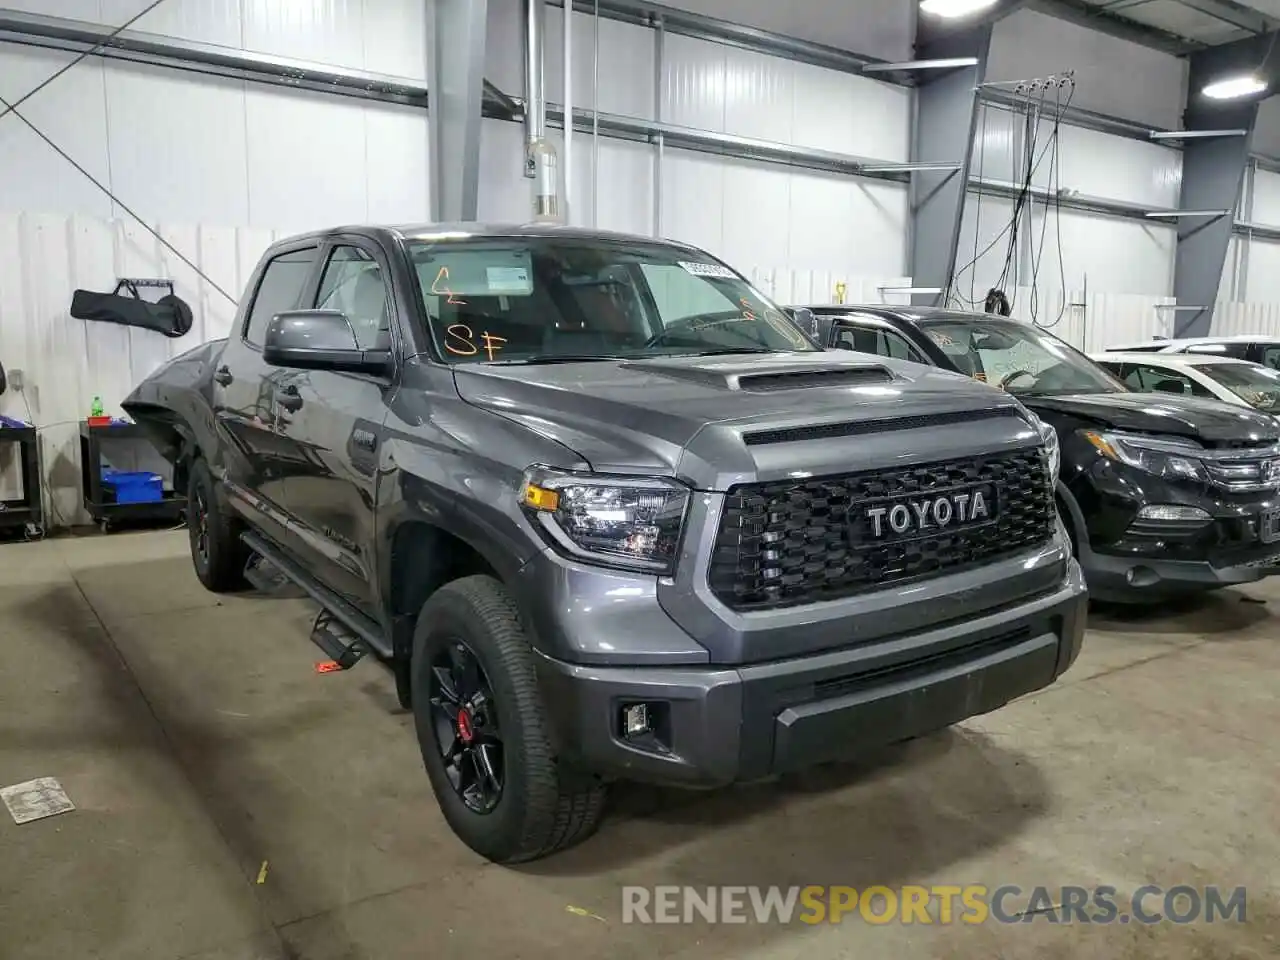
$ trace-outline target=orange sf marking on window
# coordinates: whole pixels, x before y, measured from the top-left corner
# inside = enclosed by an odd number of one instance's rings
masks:
[[[465,305],[466,301],[461,300],[456,298],[450,288],[442,284],[442,281],[448,281],[450,274],[447,266],[442,266],[439,270],[431,286],[431,293],[438,296],[446,296],[446,304],[455,305]]]
[[[483,331],[478,338],[484,347],[477,347],[475,332],[466,324],[452,324],[446,330],[445,348],[448,352],[461,356],[476,356],[482,348],[490,361],[503,349],[502,345],[508,342],[505,338]]]
[[[481,336],[488,359],[492,361],[496,353],[500,352],[503,344],[507,342],[505,338],[490,334],[486,331]]]
[[[447,327],[445,349],[449,352],[461,356],[472,356],[478,353],[471,328],[464,324],[454,324]],[[455,346],[454,340],[459,345]]]
[[[740,299],[740,304],[743,309],[743,316],[746,321],[756,321],[756,316],[751,310],[752,303],[745,297]]]

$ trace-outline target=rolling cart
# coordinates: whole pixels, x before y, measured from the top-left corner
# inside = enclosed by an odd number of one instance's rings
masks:
[[[176,523],[183,515],[186,505],[185,496],[177,491],[165,491],[152,475],[138,472],[104,471],[102,462],[104,445],[118,441],[148,440],[145,432],[137,425],[129,422],[96,417],[80,423],[80,447],[84,508],[105,533],[120,523]]]
[[[36,428],[22,421],[0,415],[0,443],[11,443],[17,445],[21,473],[22,497],[0,500],[0,534],[18,534],[41,536],[44,530],[37,434]]]

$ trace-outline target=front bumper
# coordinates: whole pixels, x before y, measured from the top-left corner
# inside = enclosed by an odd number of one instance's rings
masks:
[[[603,776],[691,786],[715,786],[787,772],[933,731],[997,708],[1015,698],[1047,686],[1069,668],[1079,653],[1086,620],[1087,596],[1079,566],[1070,561],[1066,577],[1050,592],[978,616],[825,652],[752,665],[611,666],[568,663],[540,653],[538,668],[541,691],[551,717],[558,755],[578,768]],[[657,719],[655,734],[633,741],[622,735],[621,712],[626,704],[646,702]]]
[[[1280,528],[1264,519],[1280,511],[1280,492],[1231,493],[1199,484],[1166,481],[1104,460],[1071,489],[1078,502],[1077,529],[1084,525],[1090,533],[1080,545],[1080,559],[1093,597],[1100,599],[1162,598],[1185,590],[1206,589],[1253,582],[1280,571]],[[1202,521],[1159,521],[1142,519],[1138,512],[1142,506],[1159,504],[1198,508],[1210,517]]]

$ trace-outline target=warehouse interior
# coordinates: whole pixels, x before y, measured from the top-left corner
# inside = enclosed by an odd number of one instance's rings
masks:
[[[1057,500],[1063,560],[1090,589],[1083,643],[1062,674],[997,708],[835,763],[703,791],[621,779],[593,836],[546,859],[497,864],[461,842],[437,804],[394,667],[316,659],[323,597],[305,588],[213,592],[192,569],[196,537],[186,469],[133,424],[127,397],[210,341],[235,341],[265,258],[291,237],[353,225],[430,224],[545,224],[674,241],[736,271],[764,303],[870,317],[878,330],[915,325],[917,309],[1006,314],[1086,364],[1119,344],[1150,353],[1187,338],[1262,345],[1255,366],[1274,376],[1266,344],[1280,345],[1280,9],[1276,0],[676,0],[114,0],[0,0],[0,284],[0,603],[0,790],[52,781],[66,805],[23,820],[16,801],[0,812],[0,959],[233,960],[446,957],[929,957],[1269,958],[1280,939],[1277,707],[1280,541],[1280,391],[1233,406],[1187,384],[1187,412],[1111,354],[1114,389],[1155,415],[1203,431],[1187,468],[1185,440],[1122,446],[1146,430],[1015,391],[1018,363],[991,379],[1051,424],[1055,481],[1093,476],[1074,513]],[[1223,524],[1256,539],[1245,560],[1203,565],[1217,590],[1169,590],[1155,603],[1115,603],[1086,561],[1095,513],[1109,522],[1141,482],[1107,486],[1109,463],[1147,471],[1156,455],[1166,481],[1225,489],[1220,515],[1179,496],[1143,507],[1136,522],[1176,560],[1176,522]],[[710,919],[695,909],[651,923],[627,912],[628,891],[808,888],[905,898],[904,889],[1012,887],[1007,914],[980,921],[852,907],[821,922]],[[176,330],[89,316],[72,303],[177,300]],[[1144,888],[1157,919],[1063,913],[1064,892],[1106,890],[1127,905]],[[155,471],[155,501],[105,503],[104,483]],[[1247,446],[1258,483],[1223,480]],[[1233,892],[1247,908],[1215,919],[1205,904]],[[1143,588],[1164,566],[1130,567],[1125,587]],[[1072,436],[1037,403],[1072,418]]]

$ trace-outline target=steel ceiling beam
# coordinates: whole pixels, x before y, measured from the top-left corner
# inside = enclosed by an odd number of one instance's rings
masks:
[[[1185,8],[1194,10],[1226,24],[1254,33],[1263,33],[1276,29],[1280,22],[1248,6],[1228,0],[1172,0]]]
[[[908,245],[908,271],[916,287],[939,288],[942,292],[912,294],[913,304],[934,305],[943,303],[954,274],[979,110],[979,95],[985,78],[995,22],[988,21],[961,31],[937,35],[917,44],[917,55],[927,58],[968,58],[970,65],[922,78],[917,88],[912,119],[910,159],[913,164],[936,165],[936,169],[923,169],[912,176],[910,190],[910,215]]]
[[[1230,101],[1214,101],[1201,94],[1206,83],[1233,72],[1253,71],[1262,63],[1264,71],[1274,68],[1265,62],[1271,47],[1268,36],[1203,50],[1190,57],[1187,106],[1183,126],[1188,131],[1243,129],[1245,136],[1196,138],[1184,142],[1179,208],[1184,211],[1227,210],[1234,212],[1239,209],[1261,98]],[[1234,227],[1233,218],[1225,216],[1204,221],[1194,219],[1178,221],[1173,293],[1179,306],[1207,305],[1203,309],[1183,311],[1175,321],[1175,336],[1195,336],[1208,334]]]
[[[497,89],[483,79],[487,17],[487,0],[428,0],[427,32],[431,91],[435,91],[432,104],[429,175],[430,211],[436,222],[476,221],[478,210],[481,120],[485,102],[494,102]]]
[[[1172,33],[1142,24],[1106,11],[1099,7],[1081,0],[1032,0],[1028,8],[1087,28],[1176,56],[1181,56],[1202,48],[1204,45]]]
[[[427,107],[427,88],[422,82],[394,76],[330,66],[299,60],[135,31],[123,31],[113,37],[110,27],[72,19],[0,9],[0,41],[81,53],[89,51],[97,57],[158,66],[370,100]]]

